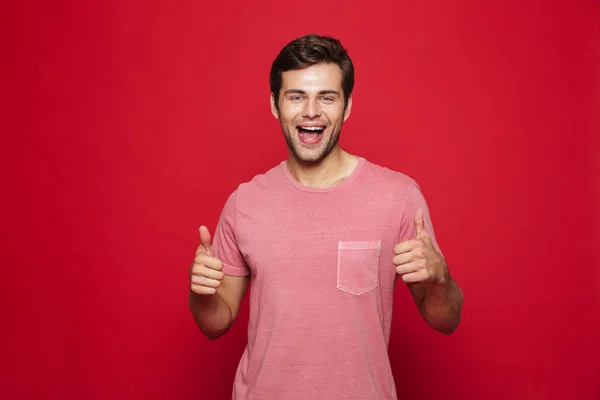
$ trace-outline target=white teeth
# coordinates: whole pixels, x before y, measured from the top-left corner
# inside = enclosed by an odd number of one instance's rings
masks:
[[[301,127],[302,129],[312,131],[320,131],[324,129],[323,127]]]

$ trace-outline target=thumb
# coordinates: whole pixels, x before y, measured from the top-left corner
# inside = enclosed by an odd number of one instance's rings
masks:
[[[425,232],[424,222],[423,215],[423,208],[419,208],[415,211],[414,220],[416,236],[417,238],[422,236]]]
[[[201,247],[202,245],[206,250],[209,256],[213,256],[213,254],[211,242],[211,236],[209,232],[207,227],[203,226],[202,225],[199,229]]]

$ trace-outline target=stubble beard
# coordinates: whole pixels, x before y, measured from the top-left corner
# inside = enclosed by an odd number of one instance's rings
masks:
[[[289,132],[281,122],[282,131],[289,149],[298,161],[308,163],[318,163],[325,159],[333,150],[338,144],[343,122],[341,122],[338,128],[333,131],[325,147],[315,156],[302,156],[300,149],[301,143],[295,142],[292,138],[292,134],[297,135],[297,130],[294,128],[293,132]]]

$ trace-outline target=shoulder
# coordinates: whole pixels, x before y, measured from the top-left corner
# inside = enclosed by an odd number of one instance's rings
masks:
[[[392,190],[397,193],[399,192],[407,195],[415,188],[419,188],[417,181],[412,177],[402,172],[379,165],[365,159],[364,174],[369,180],[380,187],[387,188],[388,190]]]
[[[236,203],[258,197],[263,196],[281,186],[281,183],[285,177],[283,170],[283,164],[279,163],[268,170],[262,173],[256,175],[251,179],[245,182],[240,183],[230,196],[228,202],[232,202]]]

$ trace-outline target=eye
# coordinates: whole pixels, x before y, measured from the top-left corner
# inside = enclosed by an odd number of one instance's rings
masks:
[[[299,101],[303,98],[300,96],[292,96],[289,98],[293,101]]]
[[[328,96],[324,96],[323,98],[322,96],[322,100],[326,102],[331,102],[335,100],[333,98]]]

